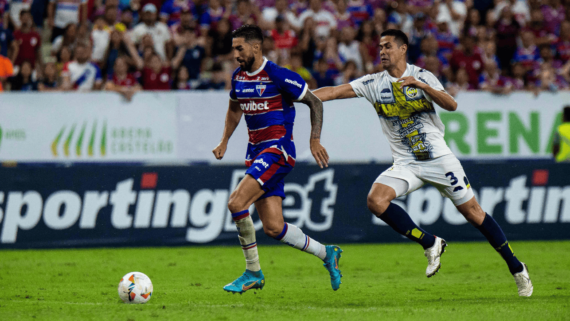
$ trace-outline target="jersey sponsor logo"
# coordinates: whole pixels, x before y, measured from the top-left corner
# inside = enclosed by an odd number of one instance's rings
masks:
[[[426,80],[425,80],[421,77],[417,78],[424,83],[427,84],[428,84]]]
[[[254,89],[252,88],[248,89],[243,89],[243,93],[253,93],[254,91]]]
[[[381,99],[391,99],[392,97],[392,92],[388,89],[386,88],[381,91]]]
[[[374,82],[375,79],[370,79],[368,80],[367,80],[363,82],[362,81],[362,85],[366,86],[367,85],[368,85],[373,82]]]
[[[285,79],[285,82],[296,86],[299,88],[302,88],[302,85],[297,82],[298,81],[287,79]]]
[[[240,108],[245,111],[267,110],[269,110],[268,103],[267,101],[266,101],[262,103],[256,103],[255,101],[251,101],[248,103],[240,103]]]
[[[256,85],[256,89],[260,97],[261,96],[262,96],[266,88],[266,85]]]
[[[270,167],[269,166],[268,162],[267,164],[263,159],[257,159],[253,162],[256,163],[258,163],[265,167],[266,168]]]

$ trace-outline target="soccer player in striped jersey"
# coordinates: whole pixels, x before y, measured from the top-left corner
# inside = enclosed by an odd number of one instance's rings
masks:
[[[531,296],[533,289],[526,265],[518,260],[501,228],[493,218],[484,212],[474,196],[471,186],[459,161],[453,154],[444,140],[444,126],[434,108],[434,103],[449,111],[455,111],[458,103],[446,92],[437,78],[428,71],[406,62],[406,54],[408,47],[408,37],[400,30],[390,29],[382,32],[379,46],[382,65],[385,71],[360,78],[349,83],[334,87],[324,87],[313,92],[321,101],[358,97],[363,97],[372,103],[379,117],[383,131],[389,141],[394,161],[394,165],[379,175],[372,187],[367,200],[369,210],[399,233],[423,246],[428,262],[426,277],[432,277],[441,267],[440,258],[447,244],[444,240],[425,231],[415,224],[406,211],[391,201],[397,197],[411,193],[420,188],[427,182],[435,186],[443,195],[451,200],[462,215],[487,238],[489,242],[503,258],[514,277],[520,296]]]
[[[237,226],[239,238],[246,261],[246,270],[242,276],[224,287],[225,292],[242,293],[250,289],[263,288],[265,280],[260,267],[254,226],[248,209],[254,203],[266,234],[297,249],[310,253],[322,259],[330,275],[333,290],[339,289],[341,276],[338,264],[342,251],[338,246],[324,245],[304,234],[301,229],[294,225],[285,223],[282,214],[282,200],[285,196],[283,179],[294,167],[296,154],[292,136],[295,113],[294,101],[302,102],[310,107],[311,125],[310,149],[315,159],[321,168],[328,166],[328,154],[320,142],[323,115],[322,102],[309,91],[306,83],[297,73],[281,67],[263,57],[262,52],[263,35],[261,29],[254,25],[245,25],[232,32],[234,57],[240,65],[233,74],[229,105],[222,140],[213,152],[217,159],[223,158],[229,140],[243,114],[248,128],[249,140],[246,156],[246,175],[229,197],[228,207]]]

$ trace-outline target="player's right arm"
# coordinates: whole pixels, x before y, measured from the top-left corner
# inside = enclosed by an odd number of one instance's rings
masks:
[[[241,109],[238,101],[230,100],[228,110],[225,121],[225,125],[222,139],[220,143],[216,147],[213,152],[217,160],[221,160],[226,152],[227,146],[229,140],[239,123],[241,119],[243,112]]]
[[[331,100],[353,98],[358,97],[353,88],[350,84],[344,84],[339,86],[329,87],[322,87],[312,92],[317,97],[323,102]]]

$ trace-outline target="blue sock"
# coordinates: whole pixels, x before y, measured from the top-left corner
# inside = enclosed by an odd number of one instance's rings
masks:
[[[488,241],[502,257],[506,262],[512,275],[513,274],[523,271],[523,267],[522,263],[517,259],[508,242],[504,233],[500,227],[494,219],[490,216],[487,213],[482,224],[478,228],[481,233],[486,237]]]
[[[390,204],[384,213],[379,217],[387,224],[400,234],[405,236],[411,240],[416,242],[422,245],[424,249],[432,247],[435,242],[435,237],[422,229],[415,224],[407,213],[400,207],[393,203]]]

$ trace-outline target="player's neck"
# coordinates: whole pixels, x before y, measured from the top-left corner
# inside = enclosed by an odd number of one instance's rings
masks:
[[[263,64],[264,60],[264,58],[261,54],[259,57],[255,57],[255,60],[250,69],[248,72],[250,73],[254,73],[255,72],[259,69],[260,69]]]
[[[387,69],[388,74],[393,77],[396,78],[401,78],[405,72],[407,68],[407,64],[404,60],[403,63],[399,63],[392,66],[392,68]]]

